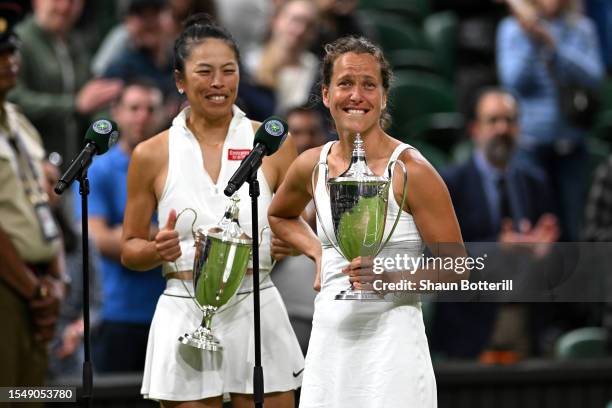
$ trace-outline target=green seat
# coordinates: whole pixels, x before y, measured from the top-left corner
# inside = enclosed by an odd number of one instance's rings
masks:
[[[426,38],[431,45],[438,65],[446,78],[451,81],[453,80],[456,68],[457,45],[458,39],[458,29],[459,25],[457,16],[451,11],[432,14],[425,19],[423,26]]]
[[[593,175],[598,166],[602,163],[610,156],[611,150],[610,142],[602,140],[595,138],[588,138],[587,141],[587,149],[589,157],[588,168],[588,180],[592,180]]]
[[[591,130],[591,135],[596,138],[600,140],[608,141],[612,142],[612,110],[606,110],[599,113]]]
[[[433,51],[425,49],[400,49],[396,50],[392,50],[384,54],[391,65],[394,71],[403,70],[408,70],[425,72],[439,75],[443,75],[443,70],[439,65],[437,57]]]
[[[397,14],[385,12],[373,11],[369,11],[361,13],[365,25],[368,31],[372,32],[378,42],[386,53],[396,50],[413,49],[431,49],[431,48],[420,25],[401,18]]]
[[[471,139],[467,139],[458,143],[453,147],[451,155],[451,160],[453,164],[461,164],[467,161],[471,156],[474,149],[474,144]]]
[[[429,2],[431,0],[360,0],[359,5],[359,9],[368,11],[372,10],[392,12],[405,17],[418,21],[423,20],[431,11]]]
[[[417,117],[404,124],[400,132],[415,140],[422,140],[437,147],[446,152],[451,152],[452,147],[459,141],[463,133],[464,125],[463,117],[460,113],[454,112],[442,112],[440,113],[432,113]]]
[[[442,78],[438,76],[425,73],[409,71],[396,72],[395,79],[391,87],[389,97],[389,108],[393,121],[393,130],[397,133],[401,132],[404,126],[415,118],[433,113],[450,112],[456,112],[456,100],[452,86]]]
[[[557,341],[555,347],[555,357],[559,359],[599,358],[607,356],[606,345],[606,341],[607,335],[605,330],[600,327],[586,327],[571,331],[562,335]]]
[[[608,110],[612,111],[612,76],[608,76],[603,83],[601,95],[602,95],[602,103],[601,110]]]
[[[435,169],[439,171],[446,167],[448,163],[448,158],[446,154],[441,150],[434,146],[426,142],[418,140],[407,140],[405,142],[411,145],[419,151],[432,165]]]

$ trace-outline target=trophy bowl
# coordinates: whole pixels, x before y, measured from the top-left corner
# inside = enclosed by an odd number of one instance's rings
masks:
[[[334,234],[337,240],[340,251],[348,261],[360,256],[375,256],[380,248],[383,237],[387,213],[387,195],[390,182],[384,179],[361,182],[343,176],[328,180],[327,185],[330,198],[331,210]]]
[[[237,200],[234,200],[220,224],[213,227],[200,227],[194,232],[195,244],[195,252],[193,270],[194,275],[193,279],[194,299],[204,313],[201,325],[191,334],[187,333],[178,338],[181,343],[201,349],[212,351],[222,350],[222,346],[212,333],[212,319],[219,308],[229,302],[240,287],[248,266],[252,245],[252,239],[243,232],[237,221]]]
[[[320,213],[321,209],[313,193],[313,200],[321,229],[334,248],[349,262],[358,257],[375,257],[383,248],[392,236],[401,214],[401,205],[386,239],[384,235],[386,226],[389,191],[392,185],[394,167],[397,163],[403,173],[402,203],[405,198],[407,185],[407,173],[403,162],[396,160],[390,161],[387,167],[388,176],[376,176],[367,166],[362,138],[356,134],[350,167],[338,177],[328,178],[329,169],[326,163],[321,162],[316,164],[311,174],[311,188],[315,192],[315,173],[323,166],[326,189],[328,193],[333,231],[330,235]],[[352,286],[348,289],[342,291],[334,298],[338,300],[382,300],[381,294],[373,290],[354,290]]]

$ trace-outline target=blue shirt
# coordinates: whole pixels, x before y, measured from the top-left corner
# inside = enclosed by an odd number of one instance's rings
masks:
[[[596,89],[605,74],[594,27],[589,18],[578,16],[574,18],[560,18],[544,23],[556,41],[556,50],[551,52],[527,35],[522,29],[514,17],[507,17],[499,25],[497,35],[497,63],[500,80],[503,86],[518,98],[520,109],[521,138],[518,144],[527,148],[537,145],[550,145],[561,140],[581,142],[584,136],[584,131],[570,125],[561,115],[559,107],[557,86],[549,71],[548,64],[560,82],[581,84]]]
[[[108,321],[138,323],[150,323],[159,297],[164,290],[165,282],[161,273],[161,267],[148,271],[132,271],[122,266],[119,262],[101,255],[101,265],[103,293],[103,301],[101,318]],[[116,144],[106,154],[96,157],[88,172],[88,177],[90,181],[90,191],[88,208],[90,217],[100,217],[105,219],[108,225],[112,227],[122,224],[127,198],[127,173],[130,157]],[[78,185],[75,184],[74,192],[75,210],[79,217],[81,213],[80,196],[78,192]]]

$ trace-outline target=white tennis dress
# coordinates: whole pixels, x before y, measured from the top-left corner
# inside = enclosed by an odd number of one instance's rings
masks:
[[[178,337],[192,332],[200,325],[203,314],[192,300],[193,288],[192,281],[168,280],[165,292],[159,299],[150,330],[141,392],[146,398],[177,401],[197,400],[230,393],[253,394],[252,380],[254,359],[252,276],[247,275],[233,300],[221,308],[213,318],[212,329],[224,350],[215,352],[201,350],[179,343]],[[217,224],[230,200],[222,193],[228,180],[238,167],[242,155],[253,146],[254,133],[250,120],[235,106],[232,120],[224,143],[221,170],[216,185],[205,171],[199,144],[185,123],[191,109],[187,108],[174,119],[169,136],[169,160],[166,184],[158,205],[158,218],[161,226],[165,224],[171,209],[180,211],[188,207],[197,212],[196,226]],[[260,247],[261,291],[261,312],[262,360],[265,393],[293,390],[300,386],[304,359],[280,295],[269,277],[271,262],[269,234]],[[192,269],[195,250],[191,229],[194,217],[192,211],[186,211],[177,222],[176,229],[179,233],[182,255],[175,263],[163,264],[164,274]],[[271,201],[272,193],[260,168],[258,175],[260,190],[258,222],[260,231],[267,224],[267,209]],[[247,183],[238,192],[240,199],[240,223],[247,234],[251,236],[251,209]]]
[[[389,407],[416,408],[436,407],[437,403],[435,378],[429,353],[420,304],[418,296],[409,294],[395,297],[394,301],[375,302],[342,300],[334,300],[335,295],[349,286],[348,277],[340,272],[348,263],[330,244],[318,223],[318,234],[323,246],[321,291],[316,297],[312,331],[306,361],[300,404],[300,408],[385,408]],[[411,214],[402,211],[399,222],[388,245],[378,256],[383,257],[395,253],[407,253],[412,256],[421,256],[424,246]],[[317,203],[327,230],[331,232],[332,225],[328,194],[325,190],[324,172],[320,171],[315,192]],[[389,204],[385,235],[390,231],[399,207],[390,188]],[[320,162],[325,163],[333,142],[329,142],[321,151]],[[391,159],[396,159],[402,151],[411,146],[399,145],[393,153]]]

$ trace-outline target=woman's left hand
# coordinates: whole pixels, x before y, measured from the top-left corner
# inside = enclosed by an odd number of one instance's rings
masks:
[[[301,254],[301,253],[291,246],[286,242],[275,236],[272,236],[271,245],[271,256],[275,261],[279,261],[289,256],[297,256]]]

